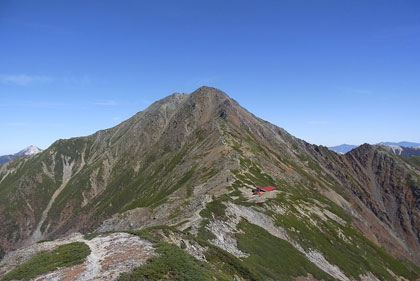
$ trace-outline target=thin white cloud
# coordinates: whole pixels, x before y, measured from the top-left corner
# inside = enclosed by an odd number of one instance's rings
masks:
[[[0,101],[0,108],[24,108],[47,109],[72,109],[85,110],[90,108],[93,106],[116,106],[119,104],[114,100],[111,99],[107,100],[86,101],[64,102],[59,101],[27,100],[15,100],[4,102]]]
[[[14,106],[17,107],[23,107],[41,109],[61,109],[70,106],[68,103],[59,102],[51,101],[41,101],[28,100],[24,101],[17,101]]]
[[[52,122],[45,123],[33,122],[0,122],[0,127],[22,127],[29,128],[27,127],[34,128],[58,128],[63,127],[66,125],[64,123]]]
[[[9,127],[18,127],[27,126],[28,124],[24,122],[6,122],[4,123],[0,123],[4,126]]]
[[[49,83],[54,82],[61,83],[65,83],[70,85],[85,86],[92,84],[92,78],[88,75],[79,76],[59,77],[51,78],[53,77],[42,75],[16,74],[8,74],[2,73],[4,74],[0,74],[0,83],[3,84],[15,85],[24,86],[31,85],[35,83]]]
[[[56,123],[52,122],[54,123],[43,123],[37,124],[39,127],[44,128],[61,128],[65,126],[65,124],[63,123]]]
[[[50,77],[46,76],[35,75],[19,74],[0,74],[0,82],[3,84],[11,84],[15,85],[24,86],[35,83],[48,83],[54,80]]]
[[[4,102],[0,101],[0,107],[3,108],[52,108],[54,109],[63,107],[69,104],[67,104],[59,102],[41,101],[25,100],[16,100],[12,101]]]
[[[116,106],[117,104],[118,103],[114,100],[100,100],[92,103],[95,105],[104,106]]]

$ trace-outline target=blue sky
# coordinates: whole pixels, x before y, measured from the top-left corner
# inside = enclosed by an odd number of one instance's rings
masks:
[[[214,86],[223,90],[254,114],[284,128],[294,135],[309,142],[324,145],[372,143],[383,141],[420,141],[420,2],[403,0],[353,1],[342,0],[240,1],[76,1],[22,1],[4,0],[0,2],[0,131],[0,155],[15,152],[31,144],[45,148],[58,139],[91,134],[98,130],[113,126],[148,106],[152,102],[175,92],[191,92],[202,85]]]

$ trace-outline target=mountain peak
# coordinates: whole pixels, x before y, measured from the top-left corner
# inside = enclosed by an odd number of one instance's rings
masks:
[[[190,94],[193,96],[202,96],[215,97],[221,99],[225,99],[230,97],[225,93],[219,89],[212,87],[206,86],[202,86]]]
[[[216,111],[222,117],[226,115],[222,112],[227,112],[230,108],[240,105],[236,101],[231,98],[224,92],[214,87],[202,86],[190,94],[190,99],[193,105],[200,104],[203,109]]]
[[[195,91],[194,92],[198,91],[207,92],[222,92],[221,90],[214,87],[204,85],[200,87]]]
[[[31,145],[26,148],[22,150],[17,153],[17,156],[30,155],[34,155],[42,151],[43,150],[37,147],[38,146]]]

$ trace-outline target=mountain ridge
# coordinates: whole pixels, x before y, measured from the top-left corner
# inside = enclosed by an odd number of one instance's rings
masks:
[[[382,142],[378,143],[381,144],[389,146],[395,145],[399,146],[410,147],[416,147],[420,146],[420,143],[404,141],[399,141],[401,142]]]
[[[240,259],[254,259],[256,250],[244,243],[253,239],[248,231],[259,233],[270,241],[284,241],[290,249],[333,278],[341,280],[359,279],[366,274],[372,274],[381,280],[394,280],[387,270],[411,280],[416,269],[398,262],[395,258],[420,262],[418,233],[420,228],[418,203],[420,177],[417,169],[380,147],[365,144],[345,155],[339,155],[322,146],[312,145],[291,135],[284,130],[253,115],[220,90],[203,86],[190,94],[173,94],[155,103],[117,126],[83,137],[57,141],[47,149],[31,158],[18,159],[0,166],[0,243],[6,252],[42,239],[53,239],[78,231],[85,233],[95,231],[124,231],[169,225],[177,229],[164,239],[188,240],[185,235],[191,235],[218,247]],[[254,197],[250,190],[259,185],[274,185],[278,190]],[[254,268],[268,279],[272,275]],[[308,273],[319,274],[313,267]],[[389,256],[379,245],[395,257]],[[365,254],[361,253],[358,247],[363,247]]]

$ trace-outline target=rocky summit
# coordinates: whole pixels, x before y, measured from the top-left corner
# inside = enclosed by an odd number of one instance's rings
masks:
[[[420,280],[420,169],[417,161],[399,156],[381,146],[364,144],[343,155],[298,139],[282,129],[253,115],[222,91],[208,87],[202,87],[190,94],[173,94],[155,103],[117,126],[87,136],[57,141],[48,148],[33,156],[17,158],[0,166],[0,272],[1,280],[299,280]]]

